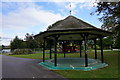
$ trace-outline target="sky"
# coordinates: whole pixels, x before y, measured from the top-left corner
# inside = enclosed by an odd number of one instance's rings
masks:
[[[101,16],[94,15],[90,15],[90,13],[95,11],[96,9],[96,7],[92,7],[98,5],[92,1],[86,2],[85,0],[78,2],[71,2],[71,9],[70,6],[70,2],[68,1],[64,2],[56,2],[55,0],[49,1],[34,1],[28,0],[28,2],[25,2],[22,0],[19,2],[15,0],[16,1],[7,1],[7,0],[5,1],[0,3],[0,22],[1,28],[0,30],[1,44],[5,45],[9,45],[11,40],[12,40],[17,36],[22,39],[24,39],[26,34],[27,33],[36,35],[37,34],[46,30],[48,26],[54,23],[59,20],[63,19],[70,15],[70,9],[72,12],[72,16],[74,16],[96,27],[100,28],[102,24],[98,19]]]

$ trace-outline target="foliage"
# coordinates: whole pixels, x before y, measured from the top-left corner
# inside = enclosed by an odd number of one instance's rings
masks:
[[[11,40],[11,50],[18,49],[19,48],[20,49],[24,47],[21,45],[23,41],[24,40],[19,39],[17,35],[12,42]]]
[[[88,40],[88,47],[91,47],[93,50],[94,45],[94,41],[92,40]]]
[[[26,40],[25,42],[24,40],[21,44],[21,45],[23,49],[27,48]]]
[[[112,36],[108,36],[108,37],[103,38],[103,48],[106,49],[111,49],[113,46],[113,42],[115,41],[112,40]],[[96,43],[97,45],[97,49],[100,49],[100,45],[101,47],[100,43],[100,39],[97,39]]]
[[[37,43],[37,47],[40,48],[44,47],[43,46],[42,42],[43,44],[43,37],[42,39],[39,35],[39,37],[34,37],[34,39],[35,39]],[[42,32],[39,32],[40,35]]]
[[[99,51],[100,50],[100,46],[98,45],[96,45],[96,47]]]
[[[27,33],[25,36],[26,36],[25,41],[26,39],[27,48],[32,49],[39,47],[37,46],[37,42],[34,38],[32,33],[31,35]]]
[[[35,39],[34,38],[32,33],[31,35],[27,33],[25,36],[25,40],[19,39],[17,35],[13,40],[12,42],[11,40],[11,50],[18,49],[27,49],[25,48],[29,49],[33,49],[32,50],[36,48],[38,48],[38,43],[36,42],[39,42]]]
[[[37,43],[37,48],[42,48],[43,46],[42,42],[43,44],[43,39],[37,38],[35,38],[35,39]]]
[[[114,47],[119,48],[120,48],[120,26],[118,27],[116,27],[114,31],[115,35],[114,33],[114,38],[115,42]]]
[[[0,48],[1,51],[3,49],[1,45]]]
[[[3,44],[1,47],[2,51],[3,50],[5,46]]]
[[[104,49],[111,49],[112,47],[113,42],[112,37],[113,36],[109,36],[105,38],[103,38],[103,45]]]
[[[115,45],[112,46],[115,47],[120,48],[120,40],[119,42],[120,38],[120,1],[118,2],[103,2],[100,0],[101,2],[96,3],[98,4],[97,7],[96,11],[95,11],[97,14],[98,15],[102,14],[102,17],[98,19],[102,22],[103,22],[102,29],[111,31],[115,34],[113,34],[113,38],[111,38],[115,41]]]
[[[12,54],[16,55],[27,54],[33,54],[33,51],[30,49],[14,49],[16,50],[12,51]]]

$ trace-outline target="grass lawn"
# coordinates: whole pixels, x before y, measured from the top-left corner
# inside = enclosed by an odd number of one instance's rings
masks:
[[[118,52],[120,55],[120,52],[116,51],[104,51],[104,61],[110,66],[108,66],[104,68],[90,71],[73,70],[55,70],[53,71],[65,77],[66,78],[118,78],[118,75],[120,76],[120,74],[118,74],[118,56]],[[35,53],[37,54],[22,55],[8,55],[11,56],[25,58],[38,59],[42,59],[42,54],[40,53]],[[70,54],[72,53],[68,53],[67,52],[66,57],[79,57],[79,54],[78,53],[74,53]],[[90,58],[94,58],[94,51],[93,53],[92,51],[88,53],[88,57]],[[49,55],[50,54],[46,53],[46,59],[49,59]],[[58,57],[63,57],[63,54],[58,54]],[[100,59],[100,52],[98,52],[98,59]],[[84,57],[84,52],[83,55]]]

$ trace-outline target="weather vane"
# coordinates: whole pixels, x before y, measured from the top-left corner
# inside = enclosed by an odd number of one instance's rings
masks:
[[[72,12],[72,7],[71,9],[72,5],[71,7],[71,1],[70,4],[70,16]]]

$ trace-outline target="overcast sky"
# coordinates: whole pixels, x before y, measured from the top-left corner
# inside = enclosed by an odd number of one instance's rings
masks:
[[[70,9],[70,2],[57,2],[54,0],[47,2],[48,1],[43,2],[39,1],[37,2],[29,0],[31,2],[22,2],[24,1],[19,2],[13,1],[15,2],[9,1],[10,2],[5,1],[1,3],[0,4],[1,5],[0,16],[3,19],[1,20],[0,18],[0,22],[2,29],[0,32],[0,37],[2,37],[2,42],[0,42],[4,45],[9,45],[10,41],[16,36],[18,36],[20,38],[24,39],[26,33],[35,34],[33,35],[40,33],[38,32],[44,31],[46,30],[48,26],[59,20],[63,19],[71,14],[69,13]],[[100,16],[95,15],[91,16],[90,13],[95,11],[97,9],[92,5],[96,6],[96,4],[93,4],[93,0],[92,2],[87,2],[84,0],[79,1],[81,2],[71,2],[71,5],[72,15],[83,20],[84,21],[90,24],[99,28],[100,28],[101,24],[102,24],[98,19]]]

